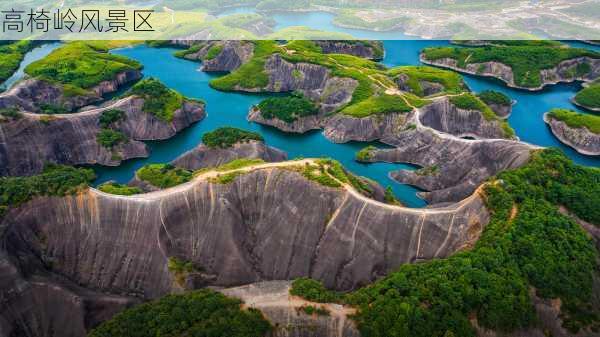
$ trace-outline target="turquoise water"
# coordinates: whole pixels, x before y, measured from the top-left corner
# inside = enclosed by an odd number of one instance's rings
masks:
[[[44,44],[35,48],[26,54],[17,71],[3,83],[0,86],[0,88],[5,89],[9,88],[24,76],[24,71],[25,67],[31,63],[44,57],[59,46],[62,43],[56,42]]]
[[[133,176],[135,171],[146,164],[171,161],[184,152],[193,148],[200,143],[202,134],[222,126],[233,126],[258,132],[262,134],[268,144],[286,151],[289,158],[304,157],[333,157],[354,173],[371,178],[384,186],[391,186],[398,197],[407,205],[413,207],[421,207],[426,204],[416,196],[416,188],[396,183],[387,176],[390,171],[404,168],[413,169],[411,165],[382,163],[370,164],[361,164],[354,160],[355,153],[368,144],[352,142],[345,144],[335,144],[328,141],[318,130],[302,135],[287,134],[276,129],[248,122],[246,116],[250,107],[261,100],[266,96],[220,92],[210,88],[207,83],[216,76],[198,71],[198,63],[172,57],[173,49],[168,48],[160,49],[150,48],[146,46],[138,46],[130,48],[120,49],[113,52],[140,61],[144,66],[144,75],[158,78],[168,86],[180,92],[186,96],[206,100],[208,117],[183,131],[171,139],[164,141],[148,142],[152,155],[145,159],[128,160],[118,167],[95,167],[98,177],[97,184],[111,179],[126,184]]]
[[[143,46],[132,47],[113,51],[144,63],[144,75],[156,77],[172,88],[189,97],[204,99],[207,103],[208,117],[167,141],[148,142],[151,152],[150,158],[130,160],[117,167],[97,167],[98,183],[110,180],[126,183],[133,177],[135,170],[148,163],[171,161],[184,152],[198,145],[203,133],[222,126],[233,126],[260,132],[268,144],[286,151],[290,158],[301,157],[331,157],[338,160],[354,173],[371,178],[384,186],[392,186],[395,193],[407,206],[421,207],[426,204],[417,197],[415,188],[396,183],[388,177],[388,172],[399,169],[415,169],[411,165],[385,163],[361,164],[354,160],[355,152],[369,144],[361,143],[334,144],[328,141],[318,130],[303,135],[287,134],[270,127],[248,122],[246,118],[248,109],[266,96],[218,92],[208,87],[208,82],[217,75],[200,72],[198,63],[172,57],[173,49],[156,49]],[[577,163],[593,166],[600,166],[600,159],[584,156],[562,144],[552,135],[542,119],[543,113],[554,107],[568,108],[581,111],[568,101],[580,88],[579,84],[564,84],[553,86],[537,93],[507,88],[499,81],[471,76],[465,76],[465,80],[471,89],[477,92],[488,89],[504,92],[517,102],[509,119],[511,125],[522,140],[537,145],[559,147]],[[399,32],[374,32],[336,27],[331,22],[333,14],[322,12],[307,13],[277,13],[271,16],[277,21],[276,29],[302,25],[317,29],[348,33],[358,38],[373,39],[385,39],[385,59],[381,62],[389,66],[419,64],[419,52],[423,47],[449,45],[449,41],[419,40],[404,40],[407,36]],[[253,13],[253,8],[234,8],[218,16],[236,13]],[[598,50],[600,48],[576,42],[568,42],[574,46]]]

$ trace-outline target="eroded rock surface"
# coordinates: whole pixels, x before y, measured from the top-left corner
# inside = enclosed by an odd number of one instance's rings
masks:
[[[148,150],[142,140],[156,140],[170,138],[182,129],[204,118],[205,114],[204,104],[193,101],[185,101],[181,108],[175,111],[173,120],[169,122],[162,121],[151,114],[143,111],[143,98],[129,97],[111,103],[104,107],[73,114],[47,115],[24,113],[22,118],[0,123],[0,175],[28,175],[40,172],[47,162],[73,165],[86,164],[117,165],[124,159],[148,156]],[[127,141],[110,149],[103,146],[97,141],[97,135],[100,130],[99,119],[104,110],[121,109],[125,114],[124,120],[118,122],[114,127],[128,137]]]
[[[348,41],[326,40],[314,41],[314,43],[320,47],[324,53],[346,54],[373,60],[379,60],[383,58],[383,44],[379,41]]]
[[[569,126],[564,122],[553,118],[546,114],[545,113],[544,118],[545,123],[549,126],[553,134],[563,143],[573,148],[578,152],[582,154],[596,156],[600,155],[600,135],[592,132],[586,128],[574,128]]]
[[[563,82],[572,82],[577,80],[584,81],[592,81],[600,77],[600,59],[596,59],[588,57],[581,57],[563,61],[553,68],[540,70],[540,74],[542,83],[539,87],[524,87],[515,83],[514,75],[511,67],[502,63],[494,61],[479,63],[469,63],[463,68],[458,66],[458,62],[454,59],[446,58],[435,60],[428,60],[421,55],[421,60],[423,63],[451,69],[457,71],[474,75],[493,77],[505,82],[508,86],[528,90],[535,91],[540,90],[547,85]],[[589,66],[590,70],[584,74],[580,75],[577,74],[577,67],[586,62]]]
[[[237,143],[228,148],[210,148],[202,144],[176,158],[171,164],[175,166],[191,170],[196,170],[208,167],[216,167],[236,159],[244,158],[261,159],[267,162],[275,162],[287,160],[287,154],[281,150],[268,146],[264,142],[258,141],[248,141],[250,142]]]
[[[48,82],[40,79],[32,78],[22,81],[6,92],[0,95],[0,108],[18,107],[24,110],[32,112],[40,112],[40,107],[46,105],[65,108],[68,111],[73,111],[84,106],[101,101],[103,96],[116,91],[120,88],[141,78],[142,76],[141,72],[137,70],[133,70],[117,74],[113,80],[101,82],[96,86],[88,90],[88,95],[67,95],[62,85]]]

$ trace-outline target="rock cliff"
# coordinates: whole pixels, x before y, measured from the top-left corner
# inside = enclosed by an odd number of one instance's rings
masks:
[[[19,107],[24,110],[32,112],[40,112],[40,107],[46,105],[63,108],[67,111],[73,111],[84,106],[101,101],[104,95],[115,92],[120,88],[141,78],[141,72],[137,70],[133,70],[120,73],[112,80],[108,81],[104,81],[89,89],[87,95],[72,95],[65,93],[65,89],[62,85],[32,78],[22,81],[6,92],[0,95],[0,108],[15,107]]]
[[[186,276],[186,284],[190,287],[243,285],[265,280],[289,280],[297,277],[308,276],[321,280],[329,287],[347,291],[370,282],[402,264],[446,256],[473,243],[490,217],[478,192],[457,204],[435,209],[411,209],[384,204],[364,197],[349,187],[333,188],[323,186],[288,168],[289,162],[263,164],[248,169],[228,184],[217,183],[202,175],[190,182],[167,190],[127,197],[107,194],[91,188],[74,195],[63,197],[39,197],[7,213],[0,224],[0,286],[0,330],[13,337],[26,330],[31,336],[83,336],[82,332],[131,303],[164,295],[176,288],[175,277],[168,269],[168,257],[175,257],[201,267],[202,272]],[[347,323],[323,318],[323,329],[346,327]],[[274,308],[265,312],[275,320],[286,318],[284,309]],[[303,160],[291,165],[305,165]],[[69,318],[70,324],[60,324]]]
[[[525,87],[517,85],[515,82],[513,71],[511,67],[502,63],[493,61],[481,63],[469,63],[464,68],[459,66],[456,59],[446,58],[435,60],[428,60],[421,54],[420,60],[424,63],[454,70],[460,72],[474,75],[492,77],[496,78],[504,82],[510,87],[533,91],[541,90],[547,85],[556,84],[561,82],[586,81],[592,81],[600,77],[600,59],[596,59],[588,57],[581,57],[563,61],[553,68],[540,70],[540,74],[542,83],[539,87]],[[589,65],[590,70],[582,75],[577,75],[577,66],[585,63]]]
[[[28,175],[40,172],[47,162],[75,165],[85,164],[117,165],[124,159],[148,156],[148,151],[142,140],[157,140],[170,138],[182,129],[204,118],[204,104],[193,101],[185,101],[181,108],[176,110],[172,122],[165,122],[142,110],[144,99],[131,96],[106,105],[106,106],[78,113],[57,115],[43,115],[24,112],[22,118],[0,123],[0,175]],[[115,124],[115,128],[126,136],[128,140],[110,149],[99,144],[96,137],[100,129],[99,119],[103,112],[111,109],[117,109],[124,112],[124,119]]]
[[[183,154],[170,163],[175,166],[191,170],[196,170],[208,167],[216,167],[236,159],[245,158],[258,158],[268,162],[275,162],[287,160],[287,154],[275,148],[268,146],[263,142],[257,141],[248,141],[250,142],[238,143],[228,148],[210,148],[202,144]]]
[[[379,41],[348,41],[326,40],[321,41],[314,41],[314,43],[320,47],[323,53],[327,53],[346,54],[373,60],[382,60],[384,55],[383,44]]]
[[[545,113],[544,118],[545,123],[549,126],[553,134],[563,143],[573,148],[578,152],[582,154],[596,156],[600,155],[600,135],[592,132],[586,128],[574,128],[569,126],[564,122],[553,118],[546,114]]]

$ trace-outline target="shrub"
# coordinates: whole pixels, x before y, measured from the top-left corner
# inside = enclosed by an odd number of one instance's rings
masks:
[[[397,113],[403,113],[412,111],[412,109],[403,97],[398,95],[390,95],[384,94],[379,96],[373,96],[356,104],[348,106],[341,111],[344,114],[358,118],[362,118],[370,116],[374,114]]]
[[[203,58],[206,60],[211,60],[215,58],[222,52],[223,48],[223,46],[219,45],[215,45],[211,47],[210,48],[207,52],[206,56]]]
[[[10,207],[16,207],[30,200],[36,196],[62,196],[74,193],[83,188],[87,187],[89,183],[95,179],[94,171],[90,169],[75,168],[67,166],[48,164],[41,174],[27,177],[0,177],[0,215]]]
[[[12,107],[10,108],[6,108],[0,109],[0,122],[3,120],[7,119],[12,120],[16,120],[22,118],[23,114],[16,108]]]
[[[143,193],[143,191],[139,188],[113,182],[107,182],[96,187],[101,191],[107,193],[118,195],[123,195],[127,196],[137,194]]]
[[[211,148],[227,148],[232,146],[237,143],[244,142],[253,141],[251,140],[260,141],[264,141],[263,137],[259,134],[255,132],[252,132],[232,127],[221,127],[210,132],[206,132],[202,137],[202,143]]]
[[[128,139],[122,132],[110,129],[102,128],[96,136],[97,142],[101,145],[106,148],[111,149],[116,146],[127,141]]]
[[[88,337],[137,337],[160,336],[216,336],[239,337],[262,337],[268,334],[272,328],[259,311],[255,309],[241,310],[242,301],[235,299],[229,298],[220,293],[208,289],[204,289],[177,295],[168,295],[158,300],[138,305],[120,312],[111,319],[101,324],[89,333]]]
[[[289,123],[293,122],[299,118],[317,114],[318,110],[317,106],[311,101],[305,98],[300,94],[283,97],[270,97],[260,102],[257,107],[261,112],[261,116],[267,119],[271,119],[276,118]]]
[[[129,94],[138,96],[144,99],[143,109],[144,111],[152,114],[160,120],[164,122],[171,122],[174,117],[174,112],[182,106],[184,99],[182,95],[173,90],[168,88],[158,80],[153,78],[147,78],[137,83],[130,89]]]
[[[489,104],[493,104],[509,106],[512,104],[512,100],[506,95],[500,92],[495,91],[491,90],[486,90],[481,92],[477,95],[484,103]]]
[[[123,120],[125,118],[125,114],[122,110],[114,109],[110,109],[103,111],[99,118],[99,125],[103,128],[108,128],[119,121]]]
[[[372,159],[373,155],[373,152],[377,150],[378,149],[374,146],[370,145],[362,149],[356,153],[356,160],[364,162],[368,162]]]
[[[169,164],[148,164],[139,169],[136,173],[137,178],[149,183],[154,186],[160,188],[168,188],[190,181],[193,176],[192,172],[184,169],[175,167]]]

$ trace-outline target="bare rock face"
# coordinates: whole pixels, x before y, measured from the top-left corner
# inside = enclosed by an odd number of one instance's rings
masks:
[[[298,297],[291,296],[289,292],[291,285],[291,281],[270,281],[256,283],[244,286],[219,290],[224,295],[241,299],[246,307],[255,308],[261,311],[265,317],[275,328],[271,335],[273,337],[361,337],[354,324],[348,316],[355,313],[355,309],[336,304],[323,304],[310,302]],[[327,310],[329,314],[325,316],[309,315],[302,311],[302,307],[309,305]]]
[[[419,117],[421,124],[439,131],[459,137],[470,137],[479,139],[498,138],[507,138],[507,136],[502,128],[502,121],[498,120],[486,120],[481,111],[473,110],[466,110],[458,108],[451,103],[449,99],[444,98],[436,101],[420,109]]]
[[[33,78],[22,81],[5,93],[0,94],[0,108],[6,108],[15,106],[27,111],[36,112],[40,112],[40,106],[44,104],[54,106],[62,107],[69,111],[73,111],[86,105],[101,101],[103,95],[114,92],[123,86],[139,79],[142,77],[141,72],[137,70],[132,70],[117,74],[113,80],[100,82],[97,86],[90,89],[87,95],[70,96],[64,94],[64,89],[61,85],[52,83],[42,80]]]
[[[220,41],[209,45],[216,45],[221,46],[222,50],[215,58],[208,60],[206,59],[206,55],[211,47],[201,49],[198,53],[198,57],[203,60],[203,64],[201,70],[209,72],[213,72],[232,71],[238,68],[252,57],[254,48],[253,44],[249,42],[239,41]]]
[[[512,104],[508,105],[493,103],[486,103],[499,118],[505,119],[509,117],[511,115],[514,102]]]
[[[191,150],[183,154],[170,163],[175,166],[191,170],[196,170],[209,167],[216,167],[236,159],[244,158],[261,159],[267,162],[277,162],[287,160],[287,154],[281,150],[268,146],[264,142],[258,141],[248,141],[250,142],[238,143],[229,148],[210,148],[202,144]]]
[[[205,117],[204,104],[193,101],[185,101],[181,108],[176,111],[172,122],[165,122],[142,110],[144,99],[133,97],[127,97],[103,107],[79,113],[58,115],[44,115],[24,113],[22,118],[0,123],[0,175],[29,175],[40,172],[47,162],[74,165],[85,164],[118,165],[121,160],[148,156],[148,150],[142,140],[154,140],[170,138],[182,129]],[[110,149],[104,147],[97,142],[97,135],[100,130],[99,119],[103,112],[109,109],[117,109],[125,112],[125,119],[115,124],[115,129],[127,136],[128,140]]]
[[[301,117],[290,123],[276,118],[267,119],[262,116],[260,109],[252,107],[247,117],[248,120],[259,124],[271,126],[283,131],[293,133],[304,133],[313,130],[321,129],[322,117],[321,115],[316,115]]]
[[[457,61],[450,58],[446,58],[435,60],[428,60],[421,54],[420,61],[426,64],[438,66],[473,75],[493,77],[505,82],[510,87],[534,91],[541,90],[547,85],[563,82],[572,82],[576,80],[587,81],[592,81],[600,77],[600,59],[596,59],[588,57],[581,57],[563,61],[553,68],[540,70],[540,74],[542,83],[539,87],[523,87],[516,84],[514,79],[514,75],[511,67],[502,63],[494,61],[479,63],[469,63],[463,68],[459,67]],[[589,65],[590,70],[582,74],[578,74],[577,67],[584,63]]]
[[[348,41],[326,40],[321,41],[314,41],[314,43],[320,47],[324,53],[346,54],[364,58],[374,60],[381,60],[383,57],[383,44],[379,41]]]
[[[600,155],[600,135],[592,132],[586,128],[575,128],[568,126],[565,122],[552,118],[548,114],[544,114],[544,122],[549,126],[553,134],[563,143],[573,148],[578,152],[585,155],[597,156]]]
[[[420,192],[419,195],[431,204],[458,201],[471,194],[486,179],[504,170],[516,168],[525,164],[529,159],[532,146],[517,141],[498,139],[467,140],[454,137],[420,126],[417,121],[415,128],[409,128],[402,132],[381,141],[396,148],[373,151],[370,161],[375,162],[379,161],[388,162],[409,163],[421,166],[422,170],[412,171],[402,170],[393,172],[389,175],[397,181],[418,187],[428,192]]]
[[[337,143],[344,143],[350,141],[372,141],[387,137],[401,131],[406,127],[407,113],[388,113],[381,115],[374,115],[362,118],[357,118],[341,114],[337,114],[328,119],[324,124],[324,135],[330,140]]]
[[[208,286],[236,286],[266,280],[289,280],[304,276],[322,280],[326,286],[340,290],[350,290],[369,283],[405,263],[445,257],[474,243],[490,217],[478,192],[459,203],[436,209],[411,209],[384,204],[364,197],[351,189],[324,187],[294,171],[265,164],[237,177],[229,184],[212,183],[201,178],[167,190],[127,197],[107,194],[91,188],[74,195],[63,197],[39,197],[7,213],[0,223],[0,309],[0,331],[11,337],[21,336],[23,330],[32,336],[84,336],[85,332],[117,311],[140,300],[160,297],[177,288],[175,278],[168,268],[168,257],[176,257],[202,267],[202,272],[187,276],[186,286],[192,288]],[[259,307],[260,301],[255,304],[274,322],[305,322],[327,336],[353,336],[355,328],[341,315],[317,319],[272,302]],[[298,327],[285,331],[280,329],[276,336],[309,336],[306,328]],[[254,290],[230,290],[231,295],[254,296]],[[282,296],[285,287],[275,287],[276,296]]]

